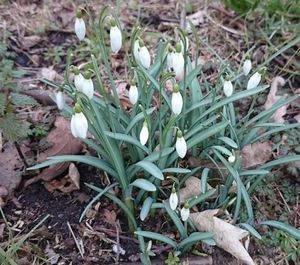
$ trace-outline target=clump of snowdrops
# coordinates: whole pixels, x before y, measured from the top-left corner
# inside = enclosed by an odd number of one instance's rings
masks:
[[[67,60],[65,84],[47,83],[57,87],[56,100],[58,108],[67,112],[71,118],[71,131],[74,137],[78,137],[90,148],[97,152],[97,157],[77,155],[70,155],[51,157],[45,162],[31,169],[37,169],[57,163],[72,161],[84,163],[106,171],[113,183],[103,188],[85,184],[99,193],[88,205],[82,215],[81,220],[87,211],[100,197],[105,196],[121,207],[128,220],[128,229],[138,237],[140,243],[141,259],[142,264],[150,264],[150,256],[155,255],[151,250],[151,240],[146,243],[146,239],[158,240],[171,245],[178,256],[200,240],[212,245],[214,234],[210,232],[197,232],[189,217],[193,207],[209,209],[220,208],[232,214],[234,224],[246,222],[249,229],[257,233],[251,225],[254,217],[249,195],[273,166],[294,160],[276,160],[263,165],[256,169],[246,170],[242,168],[241,157],[237,154],[246,145],[267,137],[272,134],[285,129],[270,122],[271,115],[278,109],[294,99],[281,99],[269,109],[253,117],[253,104],[247,115],[237,122],[234,102],[247,97],[255,98],[269,86],[261,84],[266,70],[263,66],[253,70],[251,61],[247,59],[242,62],[242,72],[232,70],[226,65],[221,65],[219,85],[211,86],[202,71],[202,65],[192,65],[191,61],[196,55],[190,54],[188,34],[179,28],[175,28],[174,36],[162,36],[152,48],[145,38],[146,30],[138,25],[132,29],[130,40],[130,50],[125,50],[125,42],[129,42],[129,37],[122,28],[117,16],[111,8],[104,8],[98,20],[94,21],[88,10],[81,10],[77,12],[75,23],[75,32],[79,41],[83,42],[92,37],[95,41],[95,46],[100,52],[83,59],[87,61],[89,69],[79,69],[73,63],[74,59],[70,51]],[[132,105],[129,111],[123,109],[116,87],[115,74],[111,66],[110,58],[117,55],[123,59],[128,68],[129,99]],[[155,214],[158,209],[163,210],[180,234],[179,242],[153,231],[142,231],[140,227],[150,218],[155,218]],[[211,170],[203,167],[192,169],[187,168],[187,158],[192,156],[211,161],[220,171],[220,181],[213,184],[214,189],[206,190]],[[179,191],[190,176],[201,174],[202,190],[198,194],[180,203]],[[66,94],[73,100],[73,108],[65,104]],[[109,191],[117,186],[121,194],[115,195]],[[104,83],[101,72],[105,71],[109,81]],[[264,134],[258,136],[257,131],[262,127],[266,128]],[[228,176],[223,175],[220,164],[228,170]],[[241,210],[245,205],[246,217],[241,218]],[[197,78],[200,75],[206,81],[201,85]],[[236,192],[230,192],[232,185],[236,185]],[[90,24],[83,17],[83,13],[87,14]],[[196,33],[193,29],[193,37],[197,40]],[[72,71],[74,79],[70,80]],[[197,50],[200,44],[196,42]]]

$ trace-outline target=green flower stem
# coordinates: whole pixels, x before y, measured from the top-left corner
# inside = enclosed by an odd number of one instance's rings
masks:
[[[133,201],[131,197],[126,197],[125,199],[125,203],[131,212],[134,217],[135,212],[134,209],[134,205]],[[129,230],[132,234],[133,233],[135,232],[135,223],[134,225],[129,217],[127,217],[128,220]]]

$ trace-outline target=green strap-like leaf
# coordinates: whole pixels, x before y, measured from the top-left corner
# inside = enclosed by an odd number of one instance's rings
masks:
[[[133,181],[130,185],[137,187],[146,191],[150,191],[151,192],[156,191],[156,186],[149,181],[145,179],[137,179]]]
[[[148,161],[143,160],[135,164],[137,166],[143,169],[149,173],[156,178],[160,180],[164,180],[164,176],[163,176],[162,172],[155,164]]]
[[[138,235],[152,239],[160,241],[170,245],[175,249],[177,248],[177,243],[171,239],[161,234],[153,232],[147,231],[136,231],[134,232],[137,236]]]
[[[259,223],[262,225],[266,225],[271,226],[284,231],[289,233],[295,237],[296,239],[300,239],[300,230],[297,229],[291,226],[284,223],[278,221],[274,221],[270,220],[271,221],[266,221]]]

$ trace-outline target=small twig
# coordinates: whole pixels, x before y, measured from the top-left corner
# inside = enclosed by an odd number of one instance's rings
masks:
[[[71,227],[69,222],[67,222],[68,227],[71,233],[74,240],[79,251],[82,258],[84,258],[84,250],[82,242],[80,244],[77,239],[78,238],[76,238],[74,233]]]
[[[19,143],[15,142],[14,143],[14,144],[18,153],[26,168],[28,167],[28,164],[24,155],[20,147]]]
[[[116,263],[119,264],[119,260],[120,252],[121,248],[120,250],[120,244],[119,229],[119,221],[117,221],[115,225],[116,230],[116,234],[117,250]]]
[[[281,192],[278,188],[277,186],[276,188],[278,192],[286,207],[289,212],[290,214],[291,212],[291,210],[284,197]]]

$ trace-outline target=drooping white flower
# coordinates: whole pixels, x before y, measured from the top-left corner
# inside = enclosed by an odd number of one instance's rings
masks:
[[[139,43],[140,49],[138,55],[139,53],[139,60],[143,67],[146,67],[144,68],[149,69],[151,62],[151,57],[149,51],[142,40],[140,40]]]
[[[179,115],[181,113],[183,105],[183,99],[181,93],[179,92],[179,88],[178,84],[174,84],[172,96],[171,100],[171,104],[172,110],[175,115]]]
[[[236,159],[236,158],[233,153],[232,155],[228,157],[228,162],[230,163],[234,163]]]
[[[169,71],[173,69],[173,58],[174,52],[172,48],[170,47],[169,47],[167,55],[167,68]]]
[[[110,41],[111,49],[113,53],[118,53],[122,46],[122,34],[116,23],[115,19],[111,20],[110,37]]]
[[[244,62],[243,67],[243,72],[246,77],[250,72],[252,68],[252,64],[250,59],[246,59]]]
[[[247,90],[251,89],[255,89],[259,84],[261,80],[261,74],[258,72],[257,72],[253,74],[250,78],[247,85]]]
[[[94,92],[94,86],[93,82],[91,78],[91,72],[87,71],[85,74],[85,75],[82,82],[82,92],[90,99],[92,99]]]
[[[179,157],[184,158],[187,152],[187,146],[186,142],[184,138],[181,130],[178,130],[177,133],[177,137],[175,147],[176,147],[176,151]]]
[[[83,75],[80,73],[78,68],[76,67],[74,67],[74,84],[77,90],[82,92],[82,86],[84,79]]]
[[[176,191],[176,190],[173,186],[172,191],[169,199],[169,203],[172,210],[175,210],[177,208],[178,204],[178,197]]]
[[[181,47],[180,43],[177,43],[176,46],[176,51],[173,55],[173,69],[175,73],[175,78],[180,81],[181,80],[183,79],[184,73],[184,58],[182,53],[181,52]]]
[[[141,63],[140,60],[139,55],[140,49],[139,40],[137,40],[139,39],[135,40],[133,50],[135,60],[139,63]]]
[[[55,94],[56,102],[57,106],[59,110],[62,110],[64,108],[65,104],[65,96],[64,92],[60,91],[59,91]]]
[[[82,14],[80,10],[78,10],[76,15],[75,24],[74,26],[75,32],[80,41],[84,39],[85,37],[86,32],[86,28],[84,20],[82,18]]]
[[[181,209],[181,213],[180,211],[182,221],[187,221],[188,217],[189,219],[190,212],[189,205],[187,201],[186,201],[183,208]]]
[[[80,106],[77,104],[75,104],[74,110],[74,114],[72,115],[71,122],[71,130],[72,134],[75,138],[79,137],[80,138],[86,138],[88,127],[88,122],[85,116],[82,112]]]
[[[189,47],[189,41],[188,36],[185,36],[186,44],[186,51],[188,51]],[[184,54],[184,44],[182,40],[180,40],[181,49],[181,53]]]
[[[231,81],[230,81],[228,77],[226,77],[223,85],[223,90],[226,97],[230,97],[232,95],[233,91],[233,86]]]
[[[140,141],[141,145],[143,145],[144,146],[147,142],[149,137],[149,133],[148,126],[146,121],[144,121],[143,126],[140,133]]]
[[[129,99],[130,101],[133,105],[137,103],[138,99],[139,96],[138,91],[136,84],[134,80],[132,80],[131,83],[129,90]]]

